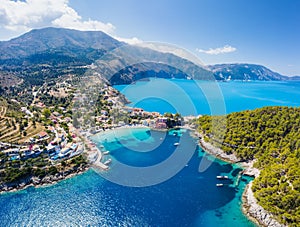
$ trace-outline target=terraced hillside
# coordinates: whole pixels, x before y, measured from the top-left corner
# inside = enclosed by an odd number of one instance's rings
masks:
[[[1,100],[0,103],[0,141],[2,142],[17,143],[22,143],[30,140],[28,139],[37,135],[42,131],[45,130],[43,126],[39,123],[38,122],[34,122],[25,118],[22,112],[19,112],[9,107],[9,106],[5,100]]]

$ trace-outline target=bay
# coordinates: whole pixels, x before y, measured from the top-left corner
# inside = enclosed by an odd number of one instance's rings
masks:
[[[145,187],[130,187],[114,183],[106,179],[110,172],[119,172],[115,163],[119,162],[138,168],[157,165],[168,159],[174,152],[174,143],[180,141],[179,136],[143,129],[124,130],[106,133],[104,137],[97,135],[93,138],[98,147],[102,145],[112,153],[105,159],[112,158],[111,169],[106,173],[100,172],[96,169],[92,169],[81,175],[60,182],[51,186],[36,188],[31,187],[19,192],[0,194],[0,226],[130,226],[256,226],[241,212],[241,196],[246,185],[251,179],[243,176],[237,185],[239,166],[226,163],[207,154],[199,147],[195,146],[195,142],[192,137],[188,137],[192,155],[187,163],[183,165],[180,171],[159,184]],[[222,112],[217,107],[223,103],[227,113],[266,106],[300,106],[300,82],[293,81],[269,82],[239,82],[217,83],[197,82],[185,80],[170,80],[153,79],[149,81],[137,82],[136,84],[116,87],[132,101],[131,105],[143,108],[150,111],[167,112],[180,112],[184,115],[211,114]],[[215,187],[218,182],[217,175],[228,175],[231,179],[224,183],[225,187]],[[203,160],[210,162],[209,166],[204,172],[199,171],[199,165]],[[184,131],[182,135],[190,133]]]
[[[32,187],[18,192],[2,194],[0,198],[0,204],[1,226],[229,226],[235,225],[252,227],[256,226],[244,216],[241,210],[241,197],[244,187],[251,179],[243,176],[237,185],[238,173],[241,169],[236,165],[232,165],[216,159],[202,151],[196,144],[196,140],[189,136],[189,131],[183,131],[179,134],[186,135],[187,141],[183,141],[180,136],[174,136],[172,132],[160,132],[147,129],[120,129],[104,134],[99,134],[92,137],[98,147],[103,149],[102,145],[111,152],[109,157],[113,159],[109,172],[103,172],[96,169],[92,169],[83,174],[47,187],[37,188]],[[181,171],[159,184],[146,187],[129,187],[113,183],[105,179],[105,175],[118,170],[114,164],[118,161],[131,165],[141,167],[157,165],[179,150],[172,144],[176,142],[180,142],[180,146],[184,146],[188,149],[193,149],[192,156],[186,165],[181,166]],[[231,179],[222,181],[224,187],[215,187],[221,181],[216,179],[216,175],[227,175]],[[204,171],[199,171],[199,165],[201,161],[209,162],[209,167]],[[150,149],[134,149],[139,143]]]

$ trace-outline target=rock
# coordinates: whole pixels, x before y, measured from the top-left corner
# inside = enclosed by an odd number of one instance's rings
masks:
[[[273,216],[262,207],[258,204],[251,189],[252,185],[252,182],[250,182],[245,191],[243,196],[244,200],[244,204],[245,202],[247,206],[246,210],[247,214],[254,218],[261,224],[264,226],[283,227],[285,227],[285,225],[281,224],[274,219]]]
[[[32,179],[31,179],[33,184],[36,185],[40,184],[41,180],[40,178],[36,177],[32,177]]]

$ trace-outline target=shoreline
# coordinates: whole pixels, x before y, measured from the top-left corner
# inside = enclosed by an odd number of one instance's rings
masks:
[[[91,153],[96,150],[97,154],[97,158],[94,162],[90,163],[85,166],[63,172],[59,172],[54,175],[48,175],[42,178],[34,177],[30,177],[11,183],[6,183],[0,184],[0,195],[6,193],[16,192],[24,190],[30,187],[38,188],[50,186],[54,185],[59,182],[82,174],[88,171],[90,168],[95,167],[100,169],[104,171],[109,169],[109,166],[101,162],[103,154],[99,148],[90,146],[90,143],[94,143],[88,136],[84,136],[84,140],[88,146],[90,150],[85,152],[88,156]],[[97,133],[103,133],[111,131],[115,129],[136,128],[147,128],[153,130],[152,128],[143,125],[139,125],[131,126],[126,125],[126,126],[117,127],[104,131]]]
[[[99,168],[104,171],[109,169],[109,166],[101,162],[103,156],[102,152],[99,148],[95,147],[94,148],[88,147],[92,150],[85,152],[88,154],[92,151],[96,149],[97,157],[95,161],[85,166],[74,169],[70,172],[60,172],[54,175],[46,176],[41,179],[34,177],[17,182],[14,186],[4,186],[0,185],[0,195],[6,193],[15,192],[23,190],[30,187],[34,187],[37,188],[51,186],[59,182],[76,176],[84,173],[89,170],[92,166]],[[242,210],[249,220],[261,226],[282,227],[286,226],[276,221],[271,214],[258,204],[251,189],[252,183],[251,181],[246,187],[243,193],[242,198]],[[188,124],[184,126],[180,127],[181,128],[189,129],[192,136],[198,139],[199,144],[204,151],[213,156],[227,162],[232,164],[236,163],[241,165],[244,169],[242,174],[249,176],[258,177],[260,172],[259,170],[253,167],[254,161],[247,162],[243,162],[233,154],[228,155],[220,148],[216,147],[209,143],[204,141],[204,137],[197,130],[193,128]],[[114,128],[107,130],[107,132],[117,129],[132,128],[147,128],[151,130],[156,130],[155,128],[151,128],[143,125],[139,125],[131,126],[123,126]],[[89,136],[85,136],[85,142],[92,142]],[[167,131],[171,129],[158,129],[158,131]],[[105,133],[106,131],[96,133]]]
[[[35,177],[31,177],[14,183],[5,183],[1,185],[0,186],[0,195],[6,193],[16,192],[24,190],[30,187],[38,188],[43,187],[51,186],[54,185],[59,182],[82,174],[86,172],[91,168],[88,164],[87,166],[80,167],[77,169],[72,169],[71,173],[70,170],[65,172],[59,172],[54,175],[49,175],[42,178]]]
[[[273,216],[270,212],[266,211],[263,207],[258,204],[253,192],[251,188],[252,186],[252,180],[244,190],[242,197],[242,212],[246,215],[248,219],[260,226],[271,227],[285,227],[285,225],[279,223]],[[227,155],[222,149],[215,147],[209,143],[204,141],[203,136],[194,129],[194,136],[199,139],[199,144],[204,151],[222,160],[233,164],[234,163],[240,164],[244,169],[242,174],[247,176],[258,177],[261,171],[253,167],[255,160],[247,162],[243,161],[243,162],[239,159],[233,154]]]
[[[246,187],[243,193],[242,198],[242,210],[245,215],[251,220],[255,222],[257,224],[261,226],[272,227],[285,227],[285,225],[281,224],[274,218],[272,214],[271,214],[258,204],[253,192],[251,188],[252,186],[252,182],[250,182]]]

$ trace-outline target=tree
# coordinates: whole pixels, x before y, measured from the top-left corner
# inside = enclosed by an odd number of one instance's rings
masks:
[[[45,108],[42,113],[45,117],[45,118],[49,118],[51,114],[51,111],[47,108]]]

